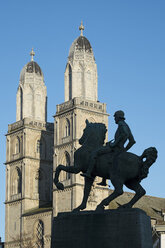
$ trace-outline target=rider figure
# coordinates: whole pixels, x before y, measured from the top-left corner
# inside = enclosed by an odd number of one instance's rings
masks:
[[[118,126],[117,130],[115,134],[114,140],[106,143],[106,146],[104,146],[95,151],[91,154],[91,157],[90,164],[86,172],[86,173],[81,174],[82,176],[93,179],[91,175],[96,161],[97,157],[103,154],[110,153],[112,153],[116,155],[121,153],[122,152],[127,151],[136,143],[129,127],[125,121],[124,112],[120,110],[118,111],[116,111],[114,115],[114,119],[116,123]],[[106,180],[104,177],[101,183],[99,183],[99,185],[106,186]],[[124,143],[125,144],[127,140],[129,141],[126,147],[124,147]]]

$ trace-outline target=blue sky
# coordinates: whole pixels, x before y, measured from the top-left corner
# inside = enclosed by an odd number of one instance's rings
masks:
[[[113,114],[116,110],[121,109],[125,111],[126,121],[130,126],[136,142],[131,151],[140,155],[146,147],[155,146],[159,152],[157,161],[150,169],[149,177],[142,183],[148,194],[160,197],[164,197],[165,182],[164,178],[165,174],[164,154],[165,140],[165,51],[164,47],[165,45],[165,2],[160,0],[117,0],[87,1],[63,0],[59,1],[55,0],[42,1],[44,0],[26,1],[19,0],[11,1],[7,0],[0,3],[0,30],[1,34],[0,45],[1,66],[0,68],[1,82],[0,111],[1,115],[0,128],[0,152],[1,150],[0,163],[1,193],[0,196],[0,234],[4,241],[5,215],[4,207],[5,195],[5,167],[3,164],[5,161],[5,135],[7,132],[8,124],[15,122],[16,118],[16,93],[19,81],[20,72],[24,65],[30,61],[30,50],[33,47],[36,54],[34,59],[40,66],[44,74],[48,97],[48,121],[53,122],[52,116],[56,113],[56,104],[64,102],[64,72],[70,47],[72,43],[80,34],[78,28],[82,19],[85,27],[84,35],[88,38],[92,46],[98,68],[98,100],[107,103],[107,110],[110,114],[109,121],[109,140],[113,138],[116,129],[116,125],[113,120]]]

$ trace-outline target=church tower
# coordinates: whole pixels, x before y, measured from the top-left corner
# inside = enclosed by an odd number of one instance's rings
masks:
[[[23,120],[21,119],[27,118],[31,118],[40,121],[46,122],[47,120],[47,92],[42,71],[38,64],[32,59],[35,54],[32,48],[31,54],[30,52],[31,57],[31,61],[25,66],[23,68],[20,75],[20,81],[19,86],[17,92],[17,102],[16,117],[16,121]]]
[[[100,122],[105,124],[108,130],[108,115],[106,111],[106,104],[98,102],[97,71],[97,67],[91,45],[89,41],[83,34],[84,27],[82,23],[79,29],[81,32],[80,36],[73,42],[70,49],[65,72],[65,102],[57,106],[54,124],[54,173],[58,164],[69,165],[73,165],[74,153],[80,146],[79,143],[79,139],[82,135],[85,124],[85,120],[87,119],[91,122]],[[66,188],[63,191],[59,190],[54,186],[53,193],[53,215],[56,216],[58,212],[69,211],[78,206],[81,202],[83,195],[84,178],[80,176],[80,174],[77,175],[61,172],[60,179]],[[89,209],[95,209],[97,204],[108,195],[108,191],[107,187],[96,186],[95,182],[92,191],[89,197],[88,206]]]
[[[65,101],[68,101],[76,97],[81,97],[87,100],[97,101],[97,67],[91,45],[87,38],[83,35],[84,26],[83,26],[81,22],[81,26],[78,28],[81,30],[81,34],[72,44],[69,52],[68,61],[66,66],[65,75]]]
[[[24,66],[21,72],[16,101],[16,122],[8,126],[8,131],[6,135],[7,146],[6,159],[6,224],[5,229],[6,238],[5,247],[20,247],[19,243],[25,243],[23,247],[35,247],[31,245],[35,242],[36,247],[50,247],[50,243],[52,206],[52,184],[53,162],[53,134],[54,132],[53,123],[47,123],[47,97],[46,88],[42,71],[39,65],[33,60],[34,52],[32,48],[31,54],[31,61]],[[31,243],[27,240],[30,236]]]

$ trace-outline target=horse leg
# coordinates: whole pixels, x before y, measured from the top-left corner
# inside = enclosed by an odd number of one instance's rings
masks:
[[[145,196],[146,191],[144,189],[140,184],[138,181],[131,181],[124,184],[126,185],[126,186],[131,189],[135,191],[136,194],[134,196],[128,203],[121,206],[121,208],[131,208],[144,194]]]
[[[104,210],[104,206],[108,206],[110,202],[119,196],[123,194],[123,185],[115,176],[112,180],[111,178],[111,181],[115,189],[114,189],[113,193],[106,198],[97,206],[96,211],[102,211]]]
[[[74,166],[70,166],[58,165],[56,169],[54,180],[54,182],[57,188],[61,190],[64,190],[64,188],[63,184],[59,182],[59,177],[61,170],[65,171],[65,172],[77,174],[79,173],[81,169],[78,167]]]
[[[82,202],[77,208],[73,209],[73,212],[75,212],[85,209],[86,207],[87,202],[91,189],[92,186],[95,178],[93,179],[85,178],[84,192],[83,197],[83,198]]]

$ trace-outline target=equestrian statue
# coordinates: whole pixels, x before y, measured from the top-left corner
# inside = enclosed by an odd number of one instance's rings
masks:
[[[123,194],[123,185],[136,192],[135,194],[129,202],[121,206],[124,208],[131,208],[146,192],[140,184],[141,180],[147,177],[150,166],[157,160],[157,152],[156,148],[152,147],[145,149],[141,156],[128,152],[128,150],[136,143],[128,125],[125,121],[124,112],[120,110],[115,112],[114,117],[115,121],[118,126],[114,139],[104,145],[105,136],[107,131],[105,124],[101,123],[90,123],[86,119],[86,125],[82,136],[79,140],[80,148],[75,151],[74,156],[74,165],[70,166],[58,165],[55,174],[54,182],[59,191],[64,189],[63,183],[59,182],[59,177],[61,170],[70,173],[78,174],[78,173],[82,172],[81,176],[85,177],[84,193],[82,203],[72,211],[79,211],[85,209],[90,191],[96,176],[102,177],[102,181],[98,184],[104,186],[106,185],[106,180],[109,179],[114,187],[113,193],[99,203],[96,209],[98,211],[104,210],[104,207],[109,205],[110,202],[119,196]],[[125,147],[126,141],[128,143]]]

